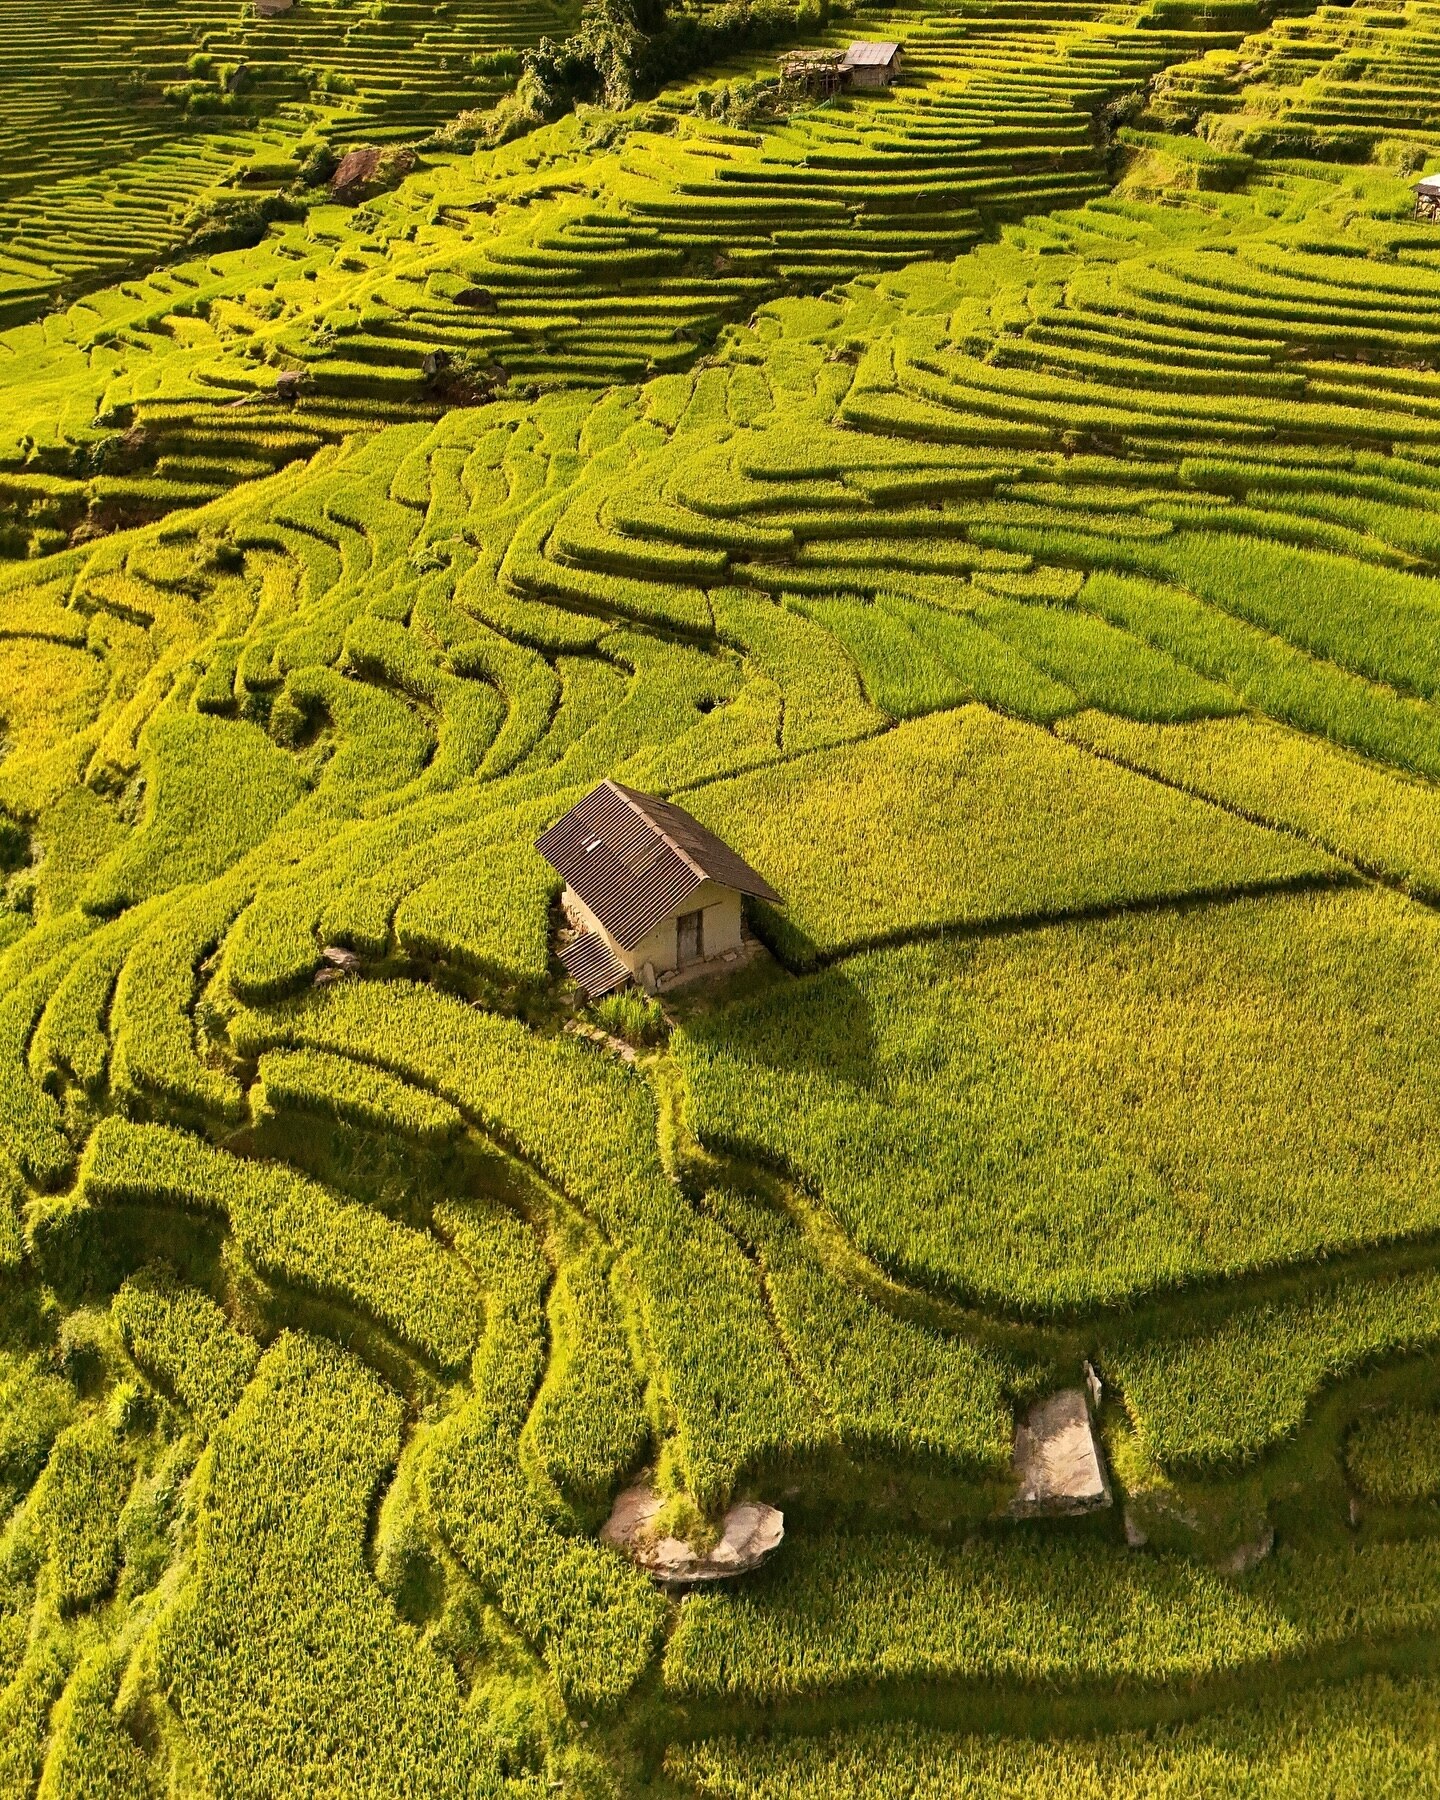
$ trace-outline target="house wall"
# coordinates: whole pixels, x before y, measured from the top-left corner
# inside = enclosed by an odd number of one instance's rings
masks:
[[[856,88],[873,89],[888,87],[893,82],[895,71],[893,66],[881,66],[870,65],[852,68],[851,73],[851,85]]]
[[[741,947],[742,896],[736,891],[708,882],[695,902],[704,905],[703,949],[707,959]]]
[[[703,949],[706,960],[741,947],[742,898],[737,891],[706,880],[678,910],[662,920],[630,951],[619,946],[568,886],[561,901],[567,912],[581,927],[602,937],[625,967],[640,981],[647,961],[657,976],[677,968],[677,918],[681,912],[704,910]]]

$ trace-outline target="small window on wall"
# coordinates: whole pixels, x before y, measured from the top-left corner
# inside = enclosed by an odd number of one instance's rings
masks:
[[[677,964],[682,967],[703,960],[703,911],[697,910],[677,916]]]

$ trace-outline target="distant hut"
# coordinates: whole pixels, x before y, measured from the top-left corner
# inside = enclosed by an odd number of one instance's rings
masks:
[[[839,52],[798,51],[786,54],[778,60],[782,92],[788,95],[798,94],[822,100],[831,98],[847,84],[848,77],[842,65],[843,60]]]
[[[1415,184],[1414,191],[1415,195],[1414,218],[1433,223],[1440,215],[1440,174],[1431,174]]]
[[[606,779],[537,840],[536,848],[566,881],[562,904],[579,935],[560,952],[566,970],[594,998],[635,980],[652,989],[666,977],[732,956],[743,946],[742,895],[780,904],[780,896],[732,849],[680,807]]]
[[[262,18],[269,18],[278,16],[290,10],[294,4],[294,0],[252,0],[253,7],[256,15]]]
[[[900,72],[903,62],[903,50],[897,43],[861,41],[851,43],[842,60],[841,67],[848,79],[848,84],[856,88],[874,89],[888,87]]]

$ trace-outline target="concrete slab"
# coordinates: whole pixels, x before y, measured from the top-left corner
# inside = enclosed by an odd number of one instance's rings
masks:
[[[1013,1464],[1018,1489],[1007,1510],[1015,1517],[1073,1515],[1110,1506],[1111,1492],[1085,1389],[1063,1390],[1034,1404],[1016,1431]]]
[[[660,975],[653,982],[654,991],[663,994],[705,979],[721,975],[735,973],[753,962],[764,953],[764,947],[757,939],[746,939],[741,947]]]

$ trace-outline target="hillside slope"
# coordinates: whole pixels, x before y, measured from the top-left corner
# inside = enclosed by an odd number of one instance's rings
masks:
[[[716,93],[763,68],[753,53],[612,115],[584,108],[495,150],[441,151],[359,207],[312,199],[251,246],[169,263],[170,223],[120,286],[92,259],[81,299],[1,332],[0,879],[0,1795],[621,1795],[1437,1793],[1434,1653],[1440,1597],[1436,1092],[1440,889],[1440,229],[1412,218],[1411,181],[1440,154],[1427,77],[1434,9],[1358,7],[1266,23],[1239,7],[963,4],[829,20],[816,37],[893,32],[912,52],[896,90],[737,125]],[[787,902],[752,919],[768,953],[734,980],[644,1007],[586,1008],[554,958],[557,884],[533,840],[603,776],[676,799],[762,869]],[[344,133],[399,142],[456,108],[435,41],[524,43],[544,22],[385,4],[352,19]],[[769,1568],[725,1591],[676,1600],[596,1539],[615,1492],[646,1469],[692,1528],[743,1496],[783,1505],[788,1536]],[[1008,1519],[1015,1420],[1091,1365],[1116,1504],[1086,1519]],[[249,58],[262,30],[320,34],[334,8],[264,22],[169,14],[165,43]],[[3,204],[114,174],[58,138]],[[193,173],[220,142],[203,124],[150,140],[119,98],[131,167],[172,149]],[[318,128],[266,74],[243,148]],[[152,10],[104,9],[119,65],[157,61]]]

